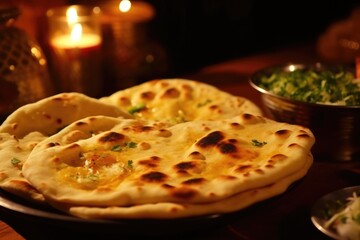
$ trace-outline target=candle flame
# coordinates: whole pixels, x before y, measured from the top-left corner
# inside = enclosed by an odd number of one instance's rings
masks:
[[[119,10],[122,12],[128,12],[131,8],[131,4],[130,0],[122,0],[119,4]]]
[[[79,42],[81,40],[82,34],[82,25],[80,23],[76,23],[72,29],[71,33],[70,38],[72,42]]]
[[[66,12],[66,14],[67,20],[69,24],[76,24],[74,23],[78,22],[78,16],[77,11],[75,7],[69,7]]]

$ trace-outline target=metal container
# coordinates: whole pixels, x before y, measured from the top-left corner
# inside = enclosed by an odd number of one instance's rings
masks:
[[[318,159],[328,161],[343,161],[360,160],[360,106],[346,106],[310,103],[294,100],[276,95],[258,86],[260,82],[260,77],[265,75],[269,76],[275,71],[293,71],[297,69],[305,69],[309,68],[316,71],[331,70],[332,66],[317,63],[315,64],[288,64],[275,66],[260,70],[253,74],[250,79],[250,85],[260,92],[263,104],[267,112],[271,118],[277,121],[300,125],[307,127],[315,134],[316,141],[312,150],[316,160]]]
[[[36,41],[30,38],[24,30],[18,28],[14,24],[20,13],[19,9],[15,6],[8,4],[4,4],[0,3],[0,123],[13,111],[17,108],[25,104],[31,103],[53,94],[53,85],[49,77],[46,58],[42,50]]]

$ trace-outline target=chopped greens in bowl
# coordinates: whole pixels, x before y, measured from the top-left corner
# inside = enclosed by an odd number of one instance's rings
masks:
[[[259,73],[255,84],[259,87],[276,95],[295,100],[311,103],[317,103],[337,105],[356,106],[360,106],[360,79],[356,79],[354,73],[342,67],[322,68],[311,67],[309,68],[296,68],[295,65],[289,65],[287,69],[279,68],[274,67],[271,71]]]
[[[325,159],[328,161],[347,161],[359,159],[360,153],[360,79],[356,79],[354,73],[354,67],[347,65],[333,65],[321,63],[292,63],[263,68],[252,74],[249,80],[250,85],[260,93],[261,101],[267,116],[277,121],[300,125],[307,127],[312,130],[317,139],[312,151],[315,157]]]

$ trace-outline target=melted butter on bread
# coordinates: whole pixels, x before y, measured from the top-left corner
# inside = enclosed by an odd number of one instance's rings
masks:
[[[105,151],[97,148],[92,147],[87,149],[80,154],[79,159],[74,161],[83,164],[80,166],[65,165],[57,174],[58,179],[76,188],[87,190],[92,190],[101,187],[115,187],[131,174],[133,166],[132,165],[132,161],[125,158],[118,152],[110,150]]]

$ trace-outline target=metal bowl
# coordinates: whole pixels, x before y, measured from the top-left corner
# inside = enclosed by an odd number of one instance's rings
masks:
[[[334,239],[342,239],[340,235],[333,229],[326,227],[326,223],[330,218],[334,214],[338,212],[348,201],[347,198],[352,197],[354,192],[360,192],[360,186],[352,186],[350,187],[344,188],[327,194],[323,196],[318,200],[314,204],[311,211],[311,220],[315,227],[328,236]]]
[[[269,117],[277,121],[300,125],[307,127],[314,133],[316,140],[312,151],[316,159],[331,161],[341,161],[360,160],[360,106],[344,106],[324,104],[310,103],[294,100],[276,95],[260,87],[259,86],[261,76],[269,76],[275,71],[282,71],[289,72],[298,69],[310,69],[318,71],[335,69],[335,66],[318,63],[314,64],[288,64],[275,66],[263,69],[256,72],[250,77],[250,85],[260,92],[265,109]]]

